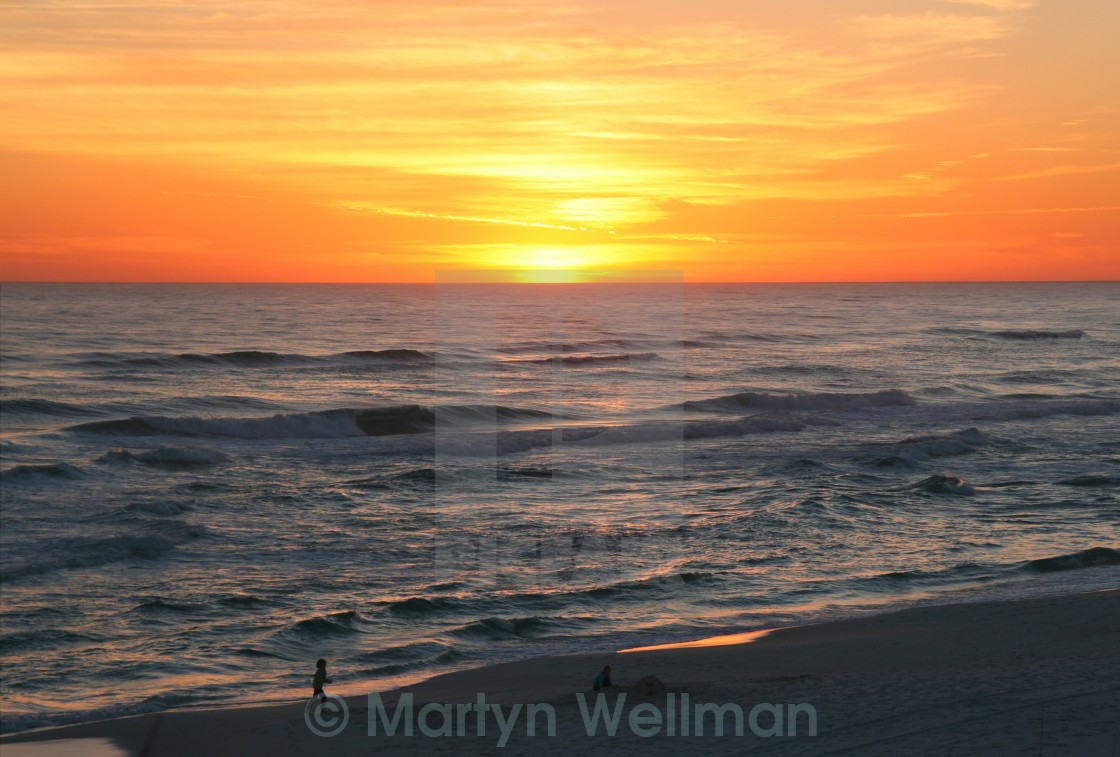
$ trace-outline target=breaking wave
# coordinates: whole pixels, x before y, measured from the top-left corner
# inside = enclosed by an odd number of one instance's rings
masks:
[[[1047,558],[1043,558],[1029,561],[1023,567],[1029,570],[1041,572],[1048,572],[1079,569],[1099,566],[1120,564],[1120,550],[1104,547],[1094,547],[1081,551]]]
[[[888,447],[885,455],[874,458],[870,462],[878,467],[915,467],[918,462],[932,458],[953,456],[971,453],[982,447],[992,444],[991,439],[978,429],[971,428],[945,435],[935,435],[905,439]]]
[[[970,496],[975,494],[975,489],[964,480],[949,473],[936,474],[911,485],[908,488],[935,494],[944,494]]]
[[[334,438],[415,434],[434,431],[437,427],[464,428],[481,424],[525,422],[552,418],[550,413],[531,409],[484,405],[466,405],[429,407],[421,405],[402,405],[368,409],[341,409],[303,413],[281,414],[257,418],[213,418],[152,416],[84,423],[66,429],[77,433],[134,436],[169,435],[202,437],[228,437],[250,439],[304,438]]]

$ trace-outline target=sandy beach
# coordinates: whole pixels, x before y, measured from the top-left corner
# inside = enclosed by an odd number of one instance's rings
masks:
[[[1120,747],[1120,590],[1016,601],[920,607],[872,617],[778,630],[749,643],[598,655],[541,658],[442,675],[407,689],[381,694],[370,725],[370,697],[349,697],[346,726],[335,736],[314,736],[304,719],[304,704],[168,712],[13,735],[2,740],[4,756],[75,754],[182,755],[309,754],[686,754],[823,754],[1116,755]],[[611,665],[616,689],[604,698],[598,719],[589,682],[603,665]],[[317,728],[333,731],[343,722],[333,709],[310,719]],[[653,675],[667,688],[651,690],[635,683]],[[534,735],[529,735],[528,705],[533,705]],[[487,708],[480,723],[478,705],[481,694]],[[614,736],[606,728],[618,712]],[[398,717],[394,735],[385,734]],[[587,735],[589,718],[596,733]]]

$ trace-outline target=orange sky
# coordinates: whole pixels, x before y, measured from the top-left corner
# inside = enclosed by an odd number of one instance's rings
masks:
[[[430,281],[442,269],[679,269],[690,281],[1120,279],[1120,4],[1112,0],[734,0],[560,2],[532,0],[6,0],[0,17],[0,280],[223,281]]]

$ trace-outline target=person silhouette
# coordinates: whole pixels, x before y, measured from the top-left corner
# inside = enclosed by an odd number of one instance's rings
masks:
[[[316,671],[313,678],[313,697],[318,695],[320,702],[324,702],[326,698],[322,687],[327,683],[332,683],[332,679],[327,677],[326,666],[326,659],[319,658],[316,664]]]
[[[611,679],[611,667],[608,665],[603,668],[596,676],[593,683],[593,690],[597,692],[608,688],[612,686]]]

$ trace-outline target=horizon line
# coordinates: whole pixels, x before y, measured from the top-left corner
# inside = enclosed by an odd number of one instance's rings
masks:
[[[0,281],[0,286],[16,284],[163,285],[260,285],[279,286],[286,285],[361,286],[378,285],[382,286],[457,285],[567,286],[628,284],[633,285],[649,285],[680,284],[684,285],[773,284],[777,285],[796,284],[977,284],[1074,283],[1120,283],[1120,278],[1110,279],[950,279],[910,280],[796,280],[676,281],[666,280],[660,281],[638,280],[530,282],[522,281],[475,281],[453,282],[423,281],[256,281],[252,280],[236,281],[178,280],[173,281],[123,280],[90,281],[74,280],[20,280]]]

